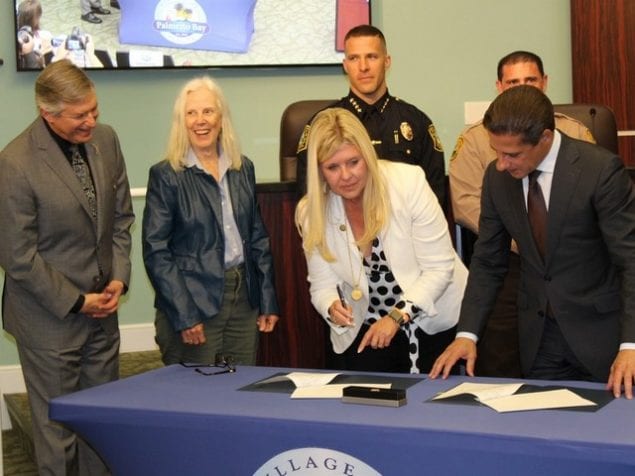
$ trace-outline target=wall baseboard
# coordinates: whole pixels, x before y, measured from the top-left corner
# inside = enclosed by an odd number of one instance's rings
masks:
[[[153,322],[145,324],[132,324],[120,326],[121,340],[120,353],[153,350],[157,349],[154,339],[155,331]],[[25,385],[20,365],[6,365],[0,367],[0,425],[3,430],[11,429],[11,423],[5,405],[4,394],[18,393],[22,393],[26,392]]]

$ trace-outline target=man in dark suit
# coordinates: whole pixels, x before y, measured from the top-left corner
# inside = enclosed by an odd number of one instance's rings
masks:
[[[113,380],[118,377],[119,336],[117,314],[120,297],[127,287],[130,274],[130,228],[134,220],[128,181],[123,157],[116,134],[109,126],[97,124],[98,106],[94,85],[83,71],[68,61],[62,60],[46,67],[36,80],[35,94],[40,116],[0,152],[0,264],[5,272],[5,286],[3,294],[3,326],[15,338],[31,407],[37,464],[40,475],[87,474],[107,474],[107,469],[96,453],[67,429],[48,419],[48,402],[52,398]]]
[[[456,339],[438,359],[430,373],[430,377],[447,376],[451,367],[460,359],[467,359],[467,374],[473,375],[476,358],[476,342],[486,322],[507,269],[511,238],[517,242],[521,261],[521,273],[518,294],[520,351],[523,375],[528,378],[605,381],[617,398],[623,390],[627,398],[632,398],[632,387],[635,376],[635,192],[631,181],[619,157],[600,147],[571,138],[555,130],[553,106],[541,90],[530,86],[518,86],[500,94],[485,113],[484,122],[498,159],[486,169],[481,200],[480,233],[471,262],[469,279],[462,306]],[[531,184],[536,176],[542,195],[544,226],[533,222],[534,193]]]

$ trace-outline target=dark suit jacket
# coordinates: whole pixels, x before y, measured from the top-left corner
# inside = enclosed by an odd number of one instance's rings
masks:
[[[596,379],[605,380],[621,342],[635,342],[635,194],[632,183],[619,157],[597,146],[563,136],[555,166],[549,206],[547,251],[544,264],[534,243],[527,217],[522,181],[513,178],[509,173],[496,171],[494,161],[487,169],[483,184],[479,237],[471,263],[468,283],[461,310],[459,329],[479,335],[492,308],[498,289],[506,271],[511,237],[517,242],[521,259],[521,277],[518,294],[520,345],[522,369],[526,373],[530,370],[539,347],[548,302],[571,349]]]
[[[3,294],[3,325],[17,340],[34,348],[57,349],[82,343],[90,329],[89,318],[80,314],[69,314],[80,294],[99,291],[113,278],[128,284],[131,268],[129,256],[131,245],[130,228],[134,220],[128,181],[123,157],[116,134],[109,126],[98,124],[94,131],[92,140],[86,144],[87,157],[96,190],[97,220],[92,219],[85,194],[67,159],[51,135],[42,119],[38,118],[0,153],[0,264],[5,271],[5,288]],[[117,314],[98,320],[108,333],[117,332]]]
[[[222,304],[224,280],[224,238],[219,186],[211,175],[196,167],[187,167],[177,173],[166,160],[151,167],[143,219],[143,252],[145,267],[156,292],[155,307],[167,315],[175,330],[179,331],[214,317],[219,311]],[[262,314],[279,314],[274,285],[273,262],[270,252],[269,238],[261,218],[255,191],[255,176],[253,163],[244,156],[241,170],[229,169],[227,175],[235,220],[242,239],[247,288],[250,304]]]

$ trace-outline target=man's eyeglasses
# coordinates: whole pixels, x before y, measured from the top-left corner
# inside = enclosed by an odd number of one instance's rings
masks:
[[[180,365],[187,368],[193,368],[198,373],[207,376],[236,372],[236,369],[233,357],[220,354],[215,355],[215,362],[212,364],[199,364],[180,362]],[[223,369],[215,371],[209,370],[205,370],[203,369],[218,368]]]

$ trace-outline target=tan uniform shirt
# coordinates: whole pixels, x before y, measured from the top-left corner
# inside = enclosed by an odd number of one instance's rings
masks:
[[[477,233],[480,213],[480,202],[482,183],[485,170],[489,163],[496,159],[496,152],[490,147],[488,133],[480,120],[479,122],[467,127],[459,137],[450,161],[449,169],[451,200],[455,222]],[[580,122],[570,117],[560,113],[555,113],[556,128],[568,136],[590,142],[595,143],[591,132]]]

